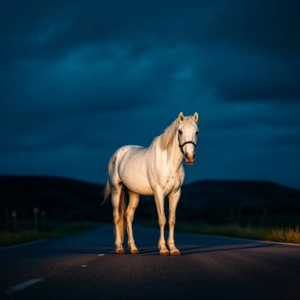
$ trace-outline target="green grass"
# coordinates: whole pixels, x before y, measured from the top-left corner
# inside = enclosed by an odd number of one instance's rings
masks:
[[[280,228],[264,226],[255,226],[225,225],[220,225],[208,224],[197,222],[188,222],[178,221],[175,226],[175,231],[180,231],[184,232],[217,235],[232,237],[270,241],[274,242],[293,243],[300,244],[300,230],[299,226],[291,227]],[[157,221],[144,221],[141,225],[153,227],[158,227]]]
[[[62,237],[68,235],[81,232],[90,229],[95,228],[101,225],[101,223],[97,222],[88,221],[74,222],[49,221],[44,224],[44,229],[38,230],[34,230],[25,228],[29,226],[24,226],[24,224],[28,224],[28,222],[23,222],[23,228],[16,232],[6,231],[0,231],[0,247],[15,245],[41,239]]]

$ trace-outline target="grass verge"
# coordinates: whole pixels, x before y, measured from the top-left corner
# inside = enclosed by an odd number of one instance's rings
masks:
[[[90,229],[98,227],[102,224],[98,222],[85,221],[77,222],[59,222],[51,221],[53,222],[48,222],[46,228],[43,230],[34,230],[24,229],[17,232],[0,231],[0,247],[16,245],[37,240],[41,239],[62,237],[68,235],[78,233]]]
[[[294,227],[280,228],[274,228],[266,226],[256,226],[224,225],[220,225],[208,224],[196,222],[188,222],[178,221],[175,226],[175,230],[178,231],[193,233],[198,233],[224,236],[258,240],[262,240],[274,242],[291,243],[300,244],[300,230],[299,226]],[[158,227],[157,221],[146,221],[141,224],[142,225],[159,228]]]

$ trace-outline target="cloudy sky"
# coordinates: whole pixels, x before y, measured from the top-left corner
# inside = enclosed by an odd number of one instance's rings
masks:
[[[300,188],[300,30],[299,5],[297,1],[255,0],[188,0],[132,1],[63,0],[57,1],[11,0],[1,6],[0,49],[0,173],[5,174],[45,174],[76,178],[104,184],[107,161],[116,149],[128,143],[147,147],[181,112],[191,116],[196,110],[199,114],[199,145],[196,165],[186,168],[186,183],[201,179],[258,179],[269,180]]]

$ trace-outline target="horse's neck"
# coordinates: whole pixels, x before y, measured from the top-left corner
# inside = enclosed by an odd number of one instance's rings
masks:
[[[182,163],[183,155],[180,150],[177,138],[174,138],[171,145],[167,150],[168,164],[176,170],[180,167]]]

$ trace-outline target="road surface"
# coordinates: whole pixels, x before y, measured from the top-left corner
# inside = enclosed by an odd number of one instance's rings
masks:
[[[65,300],[90,299],[209,299],[299,299],[300,281],[300,247],[249,241],[215,236],[180,233],[176,232],[175,237],[177,247],[181,250],[182,256],[159,256],[157,245],[159,234],[159,229],[134,226],[134,233],[136,242],[141,254],[134,255],[130,254],[118,255],[114,254],[114,241],[112,225],[105,225],[94,230],[65,238],[48,240],[41,242],[17,247],[0,249],[0,299],[61,299]],[[294,292],[299,296],[295,298]]]

